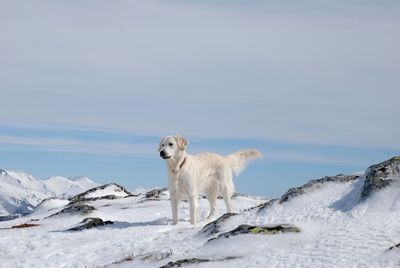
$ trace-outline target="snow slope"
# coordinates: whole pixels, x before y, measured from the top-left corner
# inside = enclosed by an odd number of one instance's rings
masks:
[[[93,187],[98,186],[99,185],[85,177],[81,177],[70,179],[63,177],[51,177],[46,180],[39,180],[30,175],[20,171],[16,171],[0,170],[0,216],[16,214],[26,214],[32,212],[34,207],[46,198],[52,197],[63,198],[68,198]]]
[[[201,223],[193,227],[189,223],[189,205],[184,201],[180,206],[181,220],[178,225],[171,225],[170,205],[167,194],[161,194],[156,198],[147,198],[144,192],[133,195],[121,195],[121,188],[114,184],[107,185],[93,197],[84,193],[78,202],[67,204],[63,201],[55,200],[46,201],[31,215],[10,221],[0,223],[0,263],[7,267],[178,267],[178,262],[184,267],[279,267],[398,267],[400,260],[400,251],[399,247],[389,248],[400,242],[400,162],[395,164],[392,172],[386,172],[387,168],[378,168],[389,176],[383,179],[391,181],[383,187],[374,186],[372,193],[361,199],[361,194],[374,172],[369,171],[361,176],[337,176],[323,178],[291,190],[280,199],[270,200],[238,195],[232,200],[238,214],[226,216],[209,223],[214,232],[205,232],[203,228],[208,222],[204,220],[209,209],[206,199],[199,199]],[[241,224],[260,226],[272,226],[276,224],[290,224],[300,228],[300,233],[282,233],[267,235],[249,233],[222,237]],[[82,223],[83,218],[100,218],[114,223],[82,231],[66,231]],[[78,207],[83,205],[93,209],[82,214],[70,209],[71,213],[56,213],[74,206]],[[14,229],[8,228],[23,223],[40,224],[32,228]],[[218,199],[217,210],[220,216],[225,212],[223,201]]]
[[[74,196],[91,188],[98,186],[98,184],[85,177],[68,178],[59,176],[54,176],[56,177],[51,177],[43,181],[47,189],[52,193],[54,197],[63,198],[68,198]]]

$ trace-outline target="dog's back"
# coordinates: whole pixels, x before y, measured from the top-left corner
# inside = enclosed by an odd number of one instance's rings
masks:
[[[234,189],[232,179],[232,174],[238,175],[245,167],[248,162],[254,159],[262,156],[260,151],[253,149],[244,149],[246,150],[241,150],[227,156],[223,156],[213,153],[203,153],[190,156],[189,167],[188,165],[190,171],[196,173],[191,176],[195,183],[197,189],[201,191],[203,190],[210,191],[210,190],[219,192],[218,193],[222,192],[224,187],[230,188],[229,192],[233,193]]]

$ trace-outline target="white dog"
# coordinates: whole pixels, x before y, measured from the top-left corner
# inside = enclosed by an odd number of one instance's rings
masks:
[[[186,153],[187,140],[180,136],[170,136],[162,138],[159,147],[160,156],[167,161],[167,166],[169,178],[168,182],[168,186],[170,193],[170,199],[172,210],[173,224],[178,224],[178,205],[180,200],[186,196],[190,204],[190,224],[196,224],[197,218],[197,201],[199,192],[205,194],[210,204],[210,211],[207,219],[213,218],[216,207],[216,202],[218,195],[222,195],[228,212],[233,212],[231,198],[234,192],[234,186],[232,178],[232,173],[239,174],[249,160],[263,156],[258,150],[251,149],[238,151],[225,157],[214,153],[205,153],[194,155],[190,155]]]

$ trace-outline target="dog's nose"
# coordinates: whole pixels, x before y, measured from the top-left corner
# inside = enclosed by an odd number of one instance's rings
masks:
[[[165,157],[166,155],[165,151],[163,149],[161,152],[160,150],[160,155],[161,157]]]

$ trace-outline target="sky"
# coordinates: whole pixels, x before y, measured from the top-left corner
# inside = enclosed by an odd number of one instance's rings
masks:
[[[398,110],[400,77],[400,1],[234,1],[153,0],[139,1],[115,0],[61,1],[22,1],[0,0],[0,137],[0,168],[21,170],[43,179],[52,176],[87,176],[100,183],[117,182],[129,188],[166,186],[166,164],[158,157],[157,148],[161,136],[179,133],[189,139],[188,153],[209,151],[225,154],[244,148],[259,148],[265,157],[251,164],[235,182],[237,192],[277,197],[290,188],[322,176],[363,171],[370,165],[400,154],[400,114]]]

